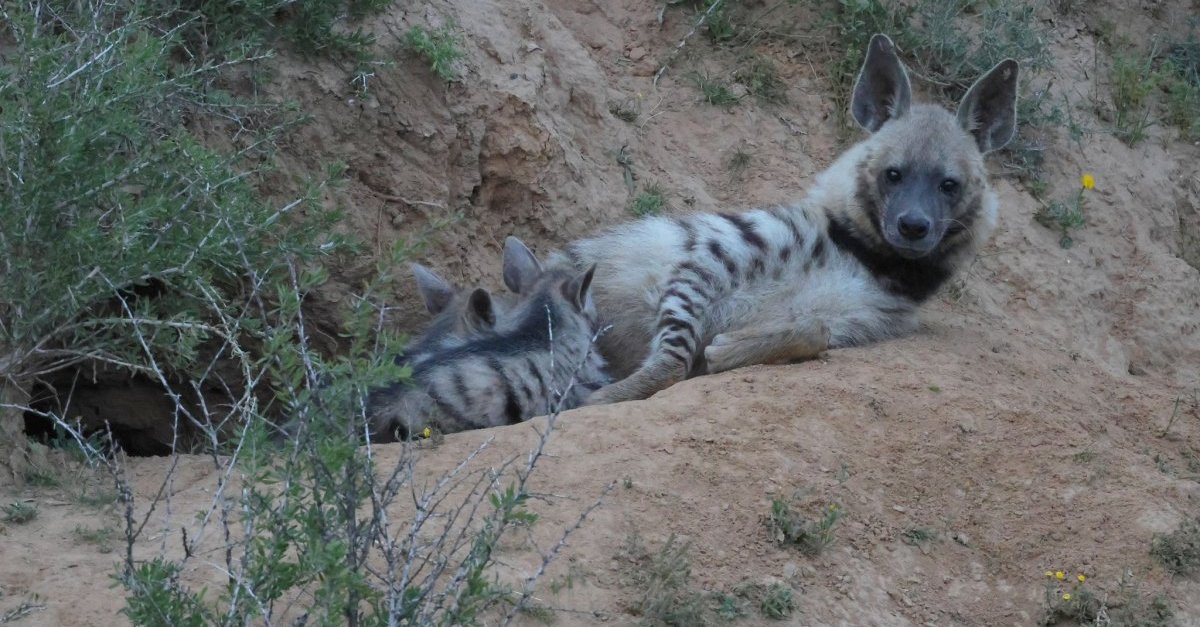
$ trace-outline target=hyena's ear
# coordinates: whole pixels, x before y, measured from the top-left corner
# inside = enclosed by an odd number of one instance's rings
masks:
[[[418,290],[429,313],[435,315],[443,311],[453,298],[457,291],[454,286],[429,269],[419,264],[413,263],[411,269],[417,282]]]
[[[482,288],[477,288],[469,295],[468,305],[463,314],[463,321],[466,328],[472,331],[485,331],[491,329],[495,326],[496,319],[494,305],[489,292]]]
[[[597,266],[593,264],[588,270],[563,283],[562,288],[562,295],[575,307],[580,311],[586,311],[592,308],[592,304],[590,292],[590,286]]]
[[[1017,123],[1017,95],[1018,63],[1012,59],[1005,59],[976,81],[963,98],[957,113],[959,123],[967,131],[973,135],[981,153],[987,153],[1001,148],[1010,142],[1015,135]]]
[[[891,39],[882,34],[876,34],[870,40],[863,65],[856,80],[851,102],[851,112],[856,122],[869,132],[875,132],[888,120],[900,117],[909,109],[911,102],[911,86],[905,70],[895,51],[895,47]]]
[[[523,242],[514,236],[508,236],[505,241],[503,259],[503,279],[506,286],[516,294],[527,293],[529,289],[542,273],[540,262]]]

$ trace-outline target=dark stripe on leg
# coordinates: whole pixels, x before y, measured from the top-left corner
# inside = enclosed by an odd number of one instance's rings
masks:
[[[696,331],[692,322],[670,315],[668,311],[668,315],[662,318],[659,323],[660,328],[668,327],[671,328],[677,328],[681,330],[685,330],[689,335],[696,336]]]
[[[697,276],[703,283],[709,287],[716,287],[720,284],[718,277],[711,272],[695,263],[689,261],[679,265],[678,272],[689,272]]]
[[[683,364],[685,368],[690,366],[691,358],[690,353],[681,352],[680,349],[673,347],[662,347],[661,353],[674,358]]]
[[[663,344],[687,350],[691,349],[690,342],[687,337],[680,335],[673,335],[661,341]]]

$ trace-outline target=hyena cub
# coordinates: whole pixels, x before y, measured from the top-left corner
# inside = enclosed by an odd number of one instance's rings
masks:
[[[373,392],[367,402],[373,441],[401,438],[429,426],[445,433],[517,423],[533,417],[582,405],[588,395],[609,382],[602,359],[592,346],[600,326],[591,293],[594,267],[581,272],[558,269],[545,270],[521,240],[511,237],[505,242],[504,280],[520,294],[505,314],[506,323],[485,334],[432,353],[413,363],[411,384],[398,384]],[[478,289],[471,293],[469,310],[485,309],[491,298],[486,290]]]
[[[676,218],[656,217],[620,226],[598,236],[570,244],[553,262],[570,268],[598,267],[593,293],[605,323],[613,327],[599,342],[613,375],[622,379],[594,393],[589,404],[644,398],[698,371],[718,372],[742,366],[816,356],[821,350],[878,341],[908,332],[916,327],[916,310],[988,239],[997,219],[997,200],[989,186],[982,156],[1009,143],[1016,128],[1017,62],[1008,59],[1000,63],[970,87],[955,115],[938,106],[912,103],[909,80],[889,37],[874,35],[854,88],[851,106],[854,119],[872,135],[847,151],[817,178],[807,197],[796,205],[734,214],[700,214]]]
[[[422,301],[433,318],[424,331],[410,341],[403,355],[398,358],[399,363],[413,365],[439,352],[494,333],[509,326],[509,313],[514,299],[507,295],[494,295],[483,289],[465,290],[444,279],[428,268],[419,264],[412,264],[411,267]]]

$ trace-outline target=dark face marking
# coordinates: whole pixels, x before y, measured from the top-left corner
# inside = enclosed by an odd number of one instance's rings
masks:
[[[957,251],[959,245],[949,243],[938,250],[919,258],[903,257],[891,246],[878,243],[877,239],[863,233],[851,222],[831,215],[827,233],[832,244],[849,253],[861,263],[892,293],[919,303],[931,296],[952,274],[945,261]]]
[[[873,225],[886,243],[901,257],[912,259],[924,257],[937,249],[952,226],[961,229],[960,207],[965,185],[961,175],[937,165],[920,165],[905,163],[897,163],[880,170],[874,181],[860,180],[860,186],[874,185],[875,195],[864,189],[858,194],[860,199],[880,198],[880,202],[868,205],[873,211]]]

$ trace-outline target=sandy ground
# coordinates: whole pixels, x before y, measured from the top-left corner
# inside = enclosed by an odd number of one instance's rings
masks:
[[[537,503],[536,542],[549,542],[613,481],[619,482],[551,568],[548,580],[572,576],[571,589],[537,594],[561,624],[630,624],[637,593],[623,551],[633,533],[655,548],[673,534],[692,542],[693,586],[713,592],[773,577],[796,589],[795,625],[1031,625],[1043,616],[1044,570],[1084,572],[1098,591],[1111,593],[1128,570],[1147,594],[1166,594],[1181,625],[1200,624],[1200,584],[1172,577],[1148,556],[1151,538],[1200,513],[1200,408],[1186,401],[1168,434],[1162,434],[1177,399],[1200,388],[1200,271],[1187,263],[1200,231],[1200,148],[1178,141],[1172,128],[1152,127],[1148,140],[1131,149],[1108,135],[1092,101],[1107,88],[1095,64],[1097,18],[1116,19],[1134,38],[1179,27],[1197,2],[1155,2],[1130,7],[1105,2],[1072,17],[1047,15],[1055,68],[1036,82],[1067,98],[1089,132],[1076,143],[1062,129],[1051,137],[1045,168],[1051,198],[1073,194],[1084,171],[1098,179],[1074,247],[1062,249],[1057,234],[1032,221],[1039,203],[994,161],[1003,210],[999,232],[972,266],[929,305],[921,332],[908,339],[830,354],[802,365],[751,368],[689,381],[643,401],[565,413],[534,489],[563,497]],[[282,155],[280,185],[319,171],[333,158],[350,163],[351,184],[330,199],[349,208],[347,226],[382,252],[432,219],[460,210],[464,218],[440,232],[422,260],[463,283],[497,284],[500,243],[511,232],[542,251],[622,219],[635,192],[659,183],[673,212],[774,204],[794,199],[839,149],[820,54],[796,40],[764,40],[754,51],[774,61],[788,89],[785,104],[745,101],[727,111],[703,104],[685,72],[735,63],[737,54],[693,39],[655,88],[652,74],[689,27],[687,12],[669,9],[660,27],[657,4],[623,0],[455,0],[396,8],[368,25],[397,62],[378,71],[366,96],[355,93],[342,68],[283,58],[272,88],[315,114]],[[80,503],[76,495],[105,489],[72,475],[59,487],[0,488],[0,499],[33,499],[42,513],[34,523],[0,525],[0,617],[36,594],[40,606],[14,624],[79,626],[120,624],[123,593],[111,580],[118,558],[76,531],[120,525],[116,512]],[[172,505],[138,551],[177,550],[176,533],[211,502],[214,477],[210,460],[139,458],[130,463],[140,499],[152,496],[173,462]],[[762,520],[772,500],[800,493],[812,508],[838,503],[847,513],[831,549],[813,559],[773,544]],[[445,87],[396,43],[410,25],[458,23],[467,40],[464,81]],[[456,461],[488,436],[496,439],[481,465],[524,452],[531,443],[530,425],[455,435],[424,455],[431,473]],[[313,303],[315,314],[332,331],[340,302],[372,265],[366,257]],[[397,328],[416,329],[425,319],[409,285],[396,285]],[[515,542],[504,549],[505,563],[518,574],[531,567],[530,547]],[[931,529],[936,539],[916,547],[902,541],[910,529]],[[752,156],[744,172],[731,172],[728,160],[738,149]],[[609,113],[613,106],[640,110],[633,123]]]

